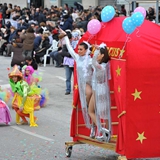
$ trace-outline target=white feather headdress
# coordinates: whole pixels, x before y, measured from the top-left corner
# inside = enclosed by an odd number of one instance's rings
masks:
[[[104,48],[108,46],[104,43],[102,43],[99,45],[99,49],[100,48],[106,49]]]

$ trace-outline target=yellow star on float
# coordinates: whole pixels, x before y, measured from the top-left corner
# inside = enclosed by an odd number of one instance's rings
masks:
[[[78,88],[78,85],[77,84],[74,86],[75,90],[79,89]]]
[[[120,76],[121,74],[121,69],[118,65],[117,71],[116,69],[117,76]]]
[[[135,93],[131,94],[134,96],[134,101],[137,99],[141,99],[140,95],[142,92],[143,91],[139,91],[139,93],[137,89],[135,89]]]
[[[121,90],[121,87],[119,85],[118,87],[118,91],[120,94]]]
[[[139,141],[138,140],[141,142],[142,145],[143,141],[143,140],[147,139],[144,135],[144,131],[143,133],[139,134],[141,133],[136,133],[138,134],[138,138],[135,140]]]

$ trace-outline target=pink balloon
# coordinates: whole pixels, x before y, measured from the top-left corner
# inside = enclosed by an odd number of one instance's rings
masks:
[[[90,20],[87,26],[87,29],[89,33],[94,35],[98,33],[101,29],[101,25],[100,21],[96,19],[92,19],[91,22]]]
[[[141,7],[137,7],[134,11],[135,12],[141,12],[143,15],[145,19],[146,16],[146,12],[145,8]]]

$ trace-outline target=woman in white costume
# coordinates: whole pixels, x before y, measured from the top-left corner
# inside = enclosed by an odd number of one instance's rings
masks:
[[[82,110],[84,120],[87,128],[90,128],[90,118],[88,112],[88,107],[90,99],[92,94],[92,90],[91,86],[92,80],[92,59],[90,56],[90,45],[89,43],[84,41],[78,45],[78,54],[74,51],[70,44],[70,42],[67,36],[65,36],[64,39],[66,43],[67,48],[69,52],[76,62],[77,68],[78,90],[79,89],[80,98]],[[60,29],[61,34],[67,35],[66,34],[63,30]]]
[[[106,45],[103,43],[98,46],[98,48],[96,45],[96,50],[95,50],[92,62],[93,69],[94,69],[93,73],[92,84],[92,89],[93,91],[89,105],[89,114],[92,120],[93,124],[91,128],[91,132],[90,137],[93,138],[95,137],[95,131],[97,125],[98,135],[96,138],[101,141],[107,141],[107,143],[110,139],[111,133],[111,126],[110,107],[110,91],[108,81],[111,78],[110,73],[110,66],[109,62],[110,58],[108,54],[108,51]],[[104,123],[104,125],[101,125],[102,120]]]

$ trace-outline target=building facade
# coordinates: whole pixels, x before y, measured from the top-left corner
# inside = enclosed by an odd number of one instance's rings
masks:
[[[125,4],[127,11],[132,10],[131,1],[133,0],[0,0],[0,3],[12,3],[14,5],[18,5],[22,8],[29,6],[30,6],[31,3],[33,3],[37,6],[35,7],[39,7],[41,6],[50,8],[51,5],[59,6],[63,6],[66,2],[71,8],[71,6],[74,7],[74,1],[82,3],[85,9],[86,9],[90,6],[95,6],[99,5],[103,6],[108,5],[113,5],[118,4],[118,6]],[[148,9],[148,7],[155,7],[156,5],[156,0],[137,0],[137,6],[141,6],[145,8],[146,9]]]
[[[74,5],[73,5],[75,1],[78,2],[82,3],[84,6],[84,8],[89,8],[87,7],[92,6],[103,5],[101,6],[108,5],[112,5],[117,1],[115,0],[0,0],[0,3],[12,3],[13,5],[17,5],[21,6],[21,8],[27,7],[27,3],[28,4],[34,3],[36,6],[37,7],[42,6],[46,7],[50,7],[51,5],[62,6],[66,3],[70,6],[69,7],[73,6],[74,8]]]

